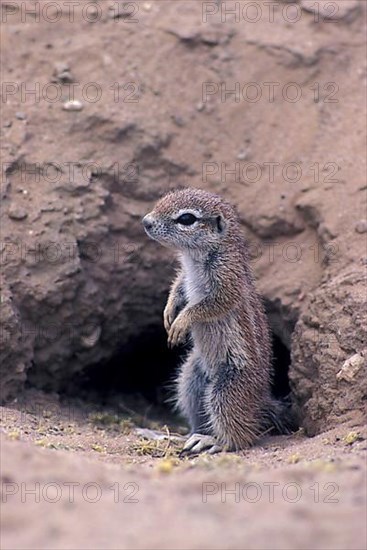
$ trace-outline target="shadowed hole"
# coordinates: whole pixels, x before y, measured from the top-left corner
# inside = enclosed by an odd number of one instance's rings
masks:
[[[173,384],[176,370],[180,362],[180,356],[184,355],[177,350],[168,350],[167,345],[167,338],[163,327],[153,327],[137,337],[132,339],[106,363],[93,365],[86,369],[76,382],[84,393],[93,393],[95,397],[99,395],[105,400],[118,394],[139,395],[153,404],[166,405],[173,392]]]
[[[291,360],[290,352],[286,346],[283,343],[280,338],[273,333],[272,336],[273,368],[273,379],[272,390],[275,397],[279,398],[283,398],[289,395],[290,391],[289,376],[289,368]]]
[[[98,398],[107,399],[118,394],[135,394],[140,395],[146,400],[154,404],[167,406],[169,399],[173,394],[173,384],[179,364],[184,360],[188,348],[179,348],[171,351],[167,347],[166,334],[163,327],[152,327],[151,329],[128,342],[111,360],[103,364],[97,364],[90,367],[82,374],[76,384],[78,388],[87,393],[91,392]],[[274,373],[272,388],[274,396],[278,398],[286,397],[290,392],[290,388],[288,375],[290,362],[290,353],[279,337],[272,333],[273,369]]]

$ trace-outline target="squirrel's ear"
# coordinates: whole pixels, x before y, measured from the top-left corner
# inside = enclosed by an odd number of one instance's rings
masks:
[[[216,226],[218,233],[223,234],[226,228],[226,223],[221,215],[218,215],[216,218]]]

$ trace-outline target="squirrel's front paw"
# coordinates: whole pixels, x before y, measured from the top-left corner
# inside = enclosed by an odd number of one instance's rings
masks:
[[[176,316],[176,312],[177,308],[173,302],[168,301],[168,302],[164,310],[163,316],[164,322],[164,327],[167,333],[168,334]]]
[[[188,317],[184,313],[180,313],[174,321],[171,326],[168,333],[168,347],[173,347],[178,345],[184,342],[186,338],[189,331],[190,326]]]

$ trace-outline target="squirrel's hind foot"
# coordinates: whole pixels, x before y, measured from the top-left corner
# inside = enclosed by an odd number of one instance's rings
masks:
[[[217,440],[213,436],[195,433],[189,437],[184,446],[182,452],[181,450],[181,455],[192,455],[201,453],[206,452],[210,454],[214,454],[220,452],[224,450],[222,446],[218,444]]]

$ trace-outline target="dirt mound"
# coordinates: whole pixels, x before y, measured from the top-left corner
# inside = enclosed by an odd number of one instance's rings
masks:
[[[366,374],[367,352],[365,335],[366,281],[363,274],[354,269],[338,275],[320,286],[310,299],[309,306],[298,321],[293,338],[293,351],[291,380],[298,403],[302,423],[310,435],[327,430],[331,425],[336,426],[344,420],[352,419],[357,423],[363,424],[365,420]]]
[[[334,425],[339,412],[361,408],[359,383],[348,386],[348,404],[340,405],[347,382],[334,379],[346,359],[364,350],[361,322],[354,324],[363,299],[362,273],[366,240],[364,140],[365,55],[364,47],[365,3],[341,3],[334,15],[325,7],[318,13],[306,2],[282,3],[273,11],[263,8],[257,15],[240,2],[231,16],[225,4],[156,1],[127,4],[109,2],[79,3],[74,15],[52,2],[44,13],[37,2],[3,3],[2,65],[3,85],[2,137],[4,158],[2,188],[2,262],[3,266],[2,399],[17,395],[26,380],[42,389],[57,390],[65,388],[78,372],[113,357],[117,350],[161,323],[161,313],[173,268],[171,254],[146,239],[139,221],[161,194],[180,185],[194,185],[221,193],[236,204],[254,254],[254,268],[266,300],[273,331],[293,353],[292,376],[294,394],[311,433]],[[338,345],[325,351],[316,348],[324,333],[336,333],[327,323],[338,324],[341,311],[344,325],[337,328]],[[337,292],[339,274],[348,272],[354,285],[343,279],[343,291]],[[321,403],[317,397],[320,388],[328,397]],[[320,331],[314,341],[310,328]]]

